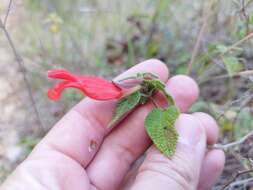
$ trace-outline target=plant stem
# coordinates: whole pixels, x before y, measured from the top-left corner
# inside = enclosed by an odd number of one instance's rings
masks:
[[[149,98],[155,107],[158,108],[160,107],[156,102],[153,97],[150,96]]]
[[[22,58],[18,53],[13,42],[11,37],[6,28],[6,27],[1,19],[0,20],[0,29],[2,29],[9,44],[12,50],[18,64],[22,73],[23,77],[23,79],[27,88],[28,93],[32,106],[34,110],[34,112],[36,116],[38,125],[41,126],[44,132],[45,129],[41,120],[38,110],[36,106],[36,102],[35,102],[31,88],[31,86],[27,77],[27,72]]]
[[[253,37],[253,32],[250,33],[246,36],[229,47],[228,47],[226,51],[221,54],[221,56],[225,55],[225,54],[234,49],[238,46],[245,42],[246,41]]]
[[[232,147],[235,146],[239,145],[246,141],[250,136],[253,136],[253,131],[252,131],[240,139],[236,141],[226,144],[222,145],[223,144],[215,144],[210,148],[220,149],[227,150],[227,149]]]

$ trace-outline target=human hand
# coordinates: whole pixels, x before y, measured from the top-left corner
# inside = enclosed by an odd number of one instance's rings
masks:
[[[26,160],[21,164],[17,168],[1,187],[0,190],[25,190],[29,189],[38,190],[44,190],[48,189],[53,190],[114,190],[119,189],[144,190],[155,189],[159,190],[168,189],[181,190],[196,189],[203,190],[210,189],[222,171],[224,163],[224,153],[219,150],[208,150],[206,145],[212,145],[217,142],[218,134],[218,127],[214,119],[205,113],[181,114],[177,121],[175,126],[179,134],[179,140],[176,152],[172,159],[169,159],[162,154],[153,146],[150,147],[151,142],[144,129],[144,119],[151,109],[153,105],[150,103],[139,107],[117,126],[113,130],[106,128],[112,117],[116,101],[110,101],[102,102],[85,98],[58,122],[46,136],[35,148]],[[118,77],[118,79],[133,75],[134,73],[147,72],[151,72],[159,76],[162,81],[166,82],[167,86],[166,88],[174,98],[178,107],[184,112],[198,98],[198,88],[195,82],[187,76],[174,76],[168,80],[168,69],[164,64],[156,60],[148,60],[130,69]],[[131,165],[148,149],[146,156],[141,164]],[[158,94],[155,98],[160,105],[164,104],[164,100]]]

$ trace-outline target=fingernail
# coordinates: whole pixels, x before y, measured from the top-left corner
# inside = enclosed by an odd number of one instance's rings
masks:
[[[203,129],[201,125],[193,116],[186,114],[181,114],[177,121],[175,125],[179,134],[179,141],[184,144],[193,145],[197,145],[200,141],[204,133]]]

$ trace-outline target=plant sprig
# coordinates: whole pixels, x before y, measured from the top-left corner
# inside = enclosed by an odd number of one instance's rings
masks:
[[[133,76],[123,79],[121,79],[120,82],[124,82],[128,80],[138,80],[139,82],[140,88],[136,88],[136,91],[134,91],[118,101],[116,107],[114,115],[108,127],[112,127],[119,123],[123,118],[135,108],[140,105],[146,104],[149,99],[154,103],[155,107],[147,116],[144,123],[147,133],[155,145],[164,155],[168,157],[172,157],[175,152],[178,140],[178,136],[177,132],[174,127],[174,125],[180,113],[179,109],[176,106],[173,97],[167,92],[165,88],[166,86],[163,82],[159,80],[157,76],[151,73],[139,73],[135,76]],[[168,104],[166,108],[159,108],[155,101],[152,97],[158,91],[163,94]]]
[[[94,76],[75,75],[65,70],[52,70],[48,71],[48,78],[61,80],[57,84],[48,90],[48,98],[56,102],[60,97],[65,88],[74,88],[78,89],[90,98],[101,101],[113,100],[117,99],[118,100],[113,118],[107,127],[112,127],[119,123],[125,116],[138,106],[147,103],[150,99],[156,107],[147,115],[145,121],[145,128],[148,134],[156,146],[162,153],[168,157],[172,157],[175,152],[178,139],[178,134],[174,127],[175,122],[180,113],[178,108],[176,106],[172,96],[165,89],[166,85],[155,75],[151,73],[138,73],[134,76],[127,77],[118,81],[110,81]],[[166,108],[160,108],[153,98],[153,95],[157,93],[158,91],[162,93],[168,104]]]

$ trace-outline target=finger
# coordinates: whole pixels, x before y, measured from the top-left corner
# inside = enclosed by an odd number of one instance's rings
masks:
[[[211,189],[218,177],[221,173],[223,169],[225,160],[224,153],[223,151],[219,150],[209,150],[206,154],[201,168],[201,172],[200,179],[198,187],[199,190],[206,190]],[[193,116],[197,118],[202,124],[205,127],[206,133],[209,138],[207,138],[207,144],[210,145],[217,143],[218,139],[218,135],[219,129],[217,124],[215,120],[209,115],[205,113],[198,112],[193,114]]]
[[[150,144],[150,140],[145,130],[144,126],[144,122],[145,118],[154,106],[150,103],[145,105],[138,108],[111,133],[105,140],[101,148],[94,159],[88,167],[87,172],[89,176],[92,183],[99,189],[111,189],[117,189],[122,180],[129,169],[132,163],[147,149]],[[189,107],[198,96],[198,89],[196,84],[191,78],[184,76],[177,76],[170,78],[167,84],[169,85],[165,88],[172,94],[176,100],[178,105],[184,105],[180,107],[185,110]],[[157,104],[161,104],[165,99],[159,96],[156,98]],[[176,88],[180,82],[180,89]]]
[[[198,190],[207,190],[211,189],[221,174],[224,167],[225,160],[225,156],[223,151],[221,150],[212,150],[208,151],[203,162],[201,171],[200,176],[199,184],[198,186]]]
[[[207,143],[208,145],[212,145],[217,142],[218,138],[218,130],[219,132],[218,126],[215,120],[209,115],[205,113],[199,112],[198,112],[191,114],[197,119],[201,122],[202,126],[204,126],[207,138]],[[137,172],[138,168],[136,167],[131,167],[131,171],[127,173],[128,177],[123,179],[127,187],[125,188],[127,188],[133,183],[133,179],[135,179]],[[202,170],[206,170],[206,167],[210,167],[203,164],[202,168],[201,166],[201,173],[206,173],[202,171]],[[205,156],[205,159],[208,159],[210,158]],[[204,164],[205,162],[205,160],[204,159]],[[201,177],[203,176],[202,174]],[[220,164],[222,164],[221,162]]]
[[[137,175],[136,180],[131,189],[134,190],[144,189],[148,190],[155,189],[159,190],[166,189],[196,189],[198,184],[200,170],[205,153],[206,145],[206,135],[204,127],[194,116],[187,114],[181,114],[176,122],[175,126],[177,129],[179,136],[179,140],[176,151],[173,157],[170,160],[166,157],[153,146],[151,148],[148,153],[146,158],[143,163],[140,167]]]
[[[115,101],[108,101],[104,102],[92,100],[88,98],[85,98],[58,122],[55,126],[35,149],[31,155],[41,155],[45,151],[56,151],[61,153],[75,160],[81,164],[86,167],[92,159],[97,151],[104,137],[109,131],[106,127],[111,119],[115,108]],[[119,76],[123,78],[129,76],[142,72],[151,72],[159,76],[161,80],[166,81],[168,77],[168,71],[166,66],[161,62],[157,60],[149,60],[135,66]]]
[[[187,76],[183,75],[178,75],[174,77],[173,77],[168,81],[166,89],[173,97],[175,101],[177,106],[179,107],[182,112],[186,111],[189,107],[197,98],[199,94],[199,91],[198,86],[195,81]]]
[[[209,115],[205,113],[201,112],[195,112],[197,113],[193,113],[193,117],[194,115],[202,124],[205,128],[207,136],[207,143],[208,145],[212,145],[216,143],[218,139],[219,129],[219,128],[215,120]]]
[[[123,180],[121,184],[120,183],[121,190],[129,190],[131,188],[135,181],[136,176],[138,172],[139,167],[140,167],[143,162],[145,158],[145,154],[144,154],[140,156],[131,166],[126,175],[125,175]]]

